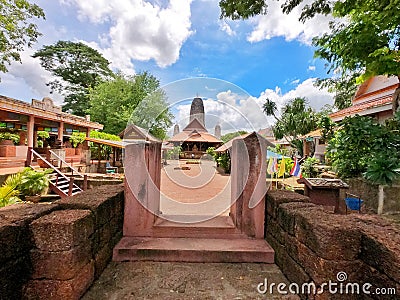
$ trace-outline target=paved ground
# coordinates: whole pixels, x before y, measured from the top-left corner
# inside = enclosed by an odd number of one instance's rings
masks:
[[[258,264],[245,263],[241,264],[217,263],[172,263],[150,262],[130,262],[116,263],[112,262],[82,299],[87,300],[96,300],[107,299],[111,300],[130,299],[134,300],[145,299],[157,300],[180,299],[197,299],[201,300],[218,299],[300,299],[296,296],[285,296],[278,294],[274,289],[274,295],[257,293],[257,285],[267,279],[268,283],[289,283],[276,265]]]
[[[161,173],[161,186],[160,209],[164,215],[206,215],[213,216],[221,214],[228,214],[228,210],[230,206],[230,186],[230,176],[222,175],[216,172],[214,161],[202,160],[200,164],[186,164],[184,160],[178,161],[168,161],[168,165],[164,166]],[[189,167],[189,170],[182,170],[181,167]]]
[[[277,266],[273,264],[227,263],[177,263],[155,262],[124,262],[120,263],[112,262],[83,298],[85,300],[149,299],[153,300],[184,299],[239,299],[300,299],[296,296],[286,297],[279,294],[259,294],[256,286],[267,278],[268,282],[281,283],[289,283]],[[169,161],[167,166],[163,168],[161,176],[161,198],[160,207],[163,214],[180,215],[217,215],[223,212],[227,214],[230,203],[230,176],[224,176],[217,173],[212,161],[204,161],[199,165],[186,165],[184,161]],[[190,170],[178,169],[183,166],[189,166]]]

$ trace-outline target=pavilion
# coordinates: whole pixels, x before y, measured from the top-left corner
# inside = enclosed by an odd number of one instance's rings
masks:
[[[3,156],[10,157],[27,157],[27,152],[28,148],[34,148],[38,146],[37,139],[37,131],[47,131],[50,135],[49,142],[49,146],[57,142],[63,142],[74,132],[84,132],[88,138],[91,130],[99,130],[103,128],[103,125],[95,122],[91,122],[89,116],[85,117],[76,116],[68,113],[62,112],[61,107],[54,105],[53,100],[49,98],[44,98],[41,100],[32,100],[31,104],[26,102],[0,95],[0,131],[4,132],[7,131],[20,135],[20,140],[19,145],[14,148],[10,147],[12,151],[3,151]]]
[[[191,105],[189,124],[179,133],[179,127],[175,124],[174,132],[174,136],[167,141],[175,146],[181,146],[182,150],[179,158],[199,158],[206,153],[206,150],[210,147],[218,148],[223,143],[220,139],[221,129],[220,125],[216,125],[215,130],[215,135],[209,133],[205,126],[205,118],[203,100],[200,98],[194,98]]]

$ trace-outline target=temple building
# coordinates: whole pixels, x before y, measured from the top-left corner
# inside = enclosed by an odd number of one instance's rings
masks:
[[[51,99],[46,97],[41,100],[32,100],[31,104],[26,102],[0,95],[0,134],[8,133],[19,137],[18,145],[14,145],[11,141],[3,140],[0,136],[0,168],[5,167],[19,167],[25,165],[29,148],[41,154],[45,153],[47,149],[60,147],[63,143],[69,143],[69,137],[75,132],[85,133],[88,138],[91,130],[99,130],[103,128],[103,125],[96,122],[91,122],[89,116],[85,117],[81,117],[62,112],[61,107],[56,106]],[[70,157],[68,161],[75,160],[80,162],[81,159],[90,160],[90,155],[86,155],[82,149],[75,149],[71,146],[63,149],[65,153],[62,157]],[[49,137],[42,141],[44,145],[39,145],[38,133],[42,131],[48,132]]]
[[[179,158],[199,158],[206,153],[206,150],[210,147],[218,148],[223,142],[216,136],[220,137],[221,131],[220,125],[216,125],[215,135],[208,132],[205,126],[205,117],[203,99],[195,97],[193,100],[191,105],[189,123],[180,133],[179,130],[179,126],[175,125],[174,130],[174,136],[168,140],[175,146],[181,146],[182,150]]]
[[[338,122],[349,116],[359,115],[364,116],[369,116],[375,118],[378,122],[383,123],[389,118],[393,117],[393,95],[399,83],[398,77],[394,76],[389,77],[381,75],[380,76],[376,76],[369,79],[359,86],[355,95],[352,101],[352,106],[349,107],[330,114],[330,117],[333,121]]]

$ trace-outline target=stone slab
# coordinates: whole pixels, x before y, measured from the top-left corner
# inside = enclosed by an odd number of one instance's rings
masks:
[[[117,245],[114,249],[113,256],[113,261],[137,261],[194,262],[230,262],[234,263],[247,262],[274,263],[274,251],[265,240],[255,239],[222,239],[178,238],[138,238],[124,237]]]
[[[88,210],[66,210],[64,211],[55,211],[34,221],[30,226],[32,231],[35,245],[38,249],[46,251],[63,251],[68,250],[81,243],[86,242],[92,234],[94,230],[93,218],[91,212]]]
[[[28,282],[24,288],[23,295],[22,299],[35,299],[39,300],[43,299],[62,300],[78,300],[86,291],[92,283],[94,279],[94,262],[92,261],[81,269],[77,276],[69,280],[32,280]]]

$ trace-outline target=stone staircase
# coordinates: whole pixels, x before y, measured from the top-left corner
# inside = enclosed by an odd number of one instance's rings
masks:
[[[171,262],[175,261],[190,262],[243,262],[274,263],[274,251],[265,240],[251,238],[239,231],[235,226],[230,216],[217,216],[206,221],[202,221],[197,223],[189,223],[175,222],[160,218],[157,218],[152,229],[151,237],[123,237],[114,249],[113,256],[113,261],[158,261]],[[181,218],[187,222],[190,217],[194,218],[200,218],[200,216],[189,216],[174,216],[174,220]]]
[[[183,262],[206,262],[255,263],[274,263],[274,252],[267,242],[263,240],[246,238],[237,239],[223,238],[214,239],[206,238],[154,238],[124,237],[114,249],[113,258],[114,261],[151,261],[174,262],[178,261]]]
[[[46,167],[53,170],[53,173],[50,174],[49,185],[50,190],[57,194],[62,198],[73,196],[82,192],[82,189],[74,183],[74,178],[67,176],[51,163],[38,153],[32,149],[30,149],[31,155],[39,159],[44,163]],[[34,168],[37,166],[32,165],[32,160],[28,159],[30,167]],[[68,165],[64,160],[63,162],[68,166]],[[81,175],[79,172],[75,171],[77,173]],[[73,170],[72,166],[69,167]]]
[[[72,179],[67,177],[64,173],[59,172],[55,172],[51,174],[49,183],[50,189],[62,198],[66,198],[66,197],[75,195],[83,191],[82,190],[82,189],[74,183]]]
[[[264,239],[265,209],[265,196],[267,189],[265,180],[266,168],[266,158],[267,141],[255,132],[240,140],[236,140],[232,143],[231,156],[231,186],[230,199],[229,215],[220,214],[214,217],[196,216],[199,211],[194,212],[190,215],[167,216],[160,213],[161,153],[161,143],[140,143],[130,144],[125,147],[125,196],[123,237],[113,250],[113,261],[160,261],[205,262],[236,262],[274,263],[274,251]],[[182,193],[192,194],[196,192],[190,184],[186,184],[186,188]]]

